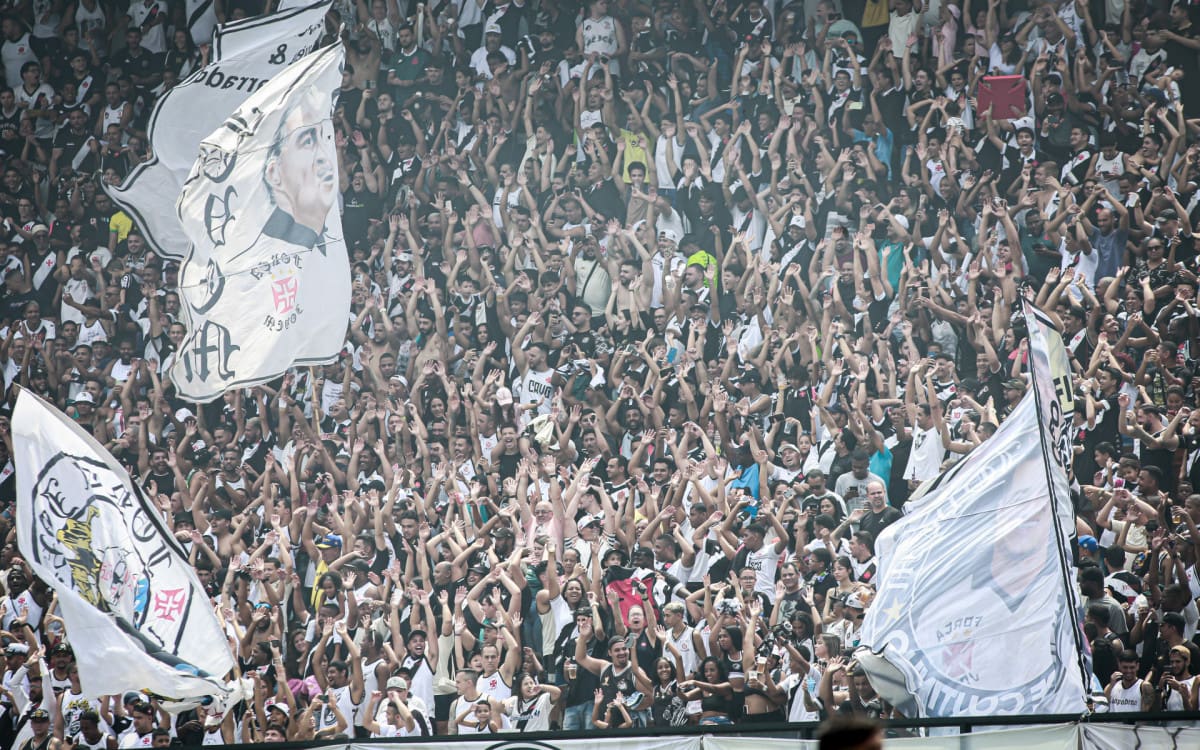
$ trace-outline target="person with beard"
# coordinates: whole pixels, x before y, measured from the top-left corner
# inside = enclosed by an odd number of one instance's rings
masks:
[[[551,64],[561,57],[554,28],[546,22],[539,22],[534,24],[529,35],[522,37],[518,42],[516,48],[520,61],[520,69],[538,69],[544,65]]]

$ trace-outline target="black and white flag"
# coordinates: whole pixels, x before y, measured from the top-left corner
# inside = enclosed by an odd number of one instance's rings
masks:
[[[322,0],[301,7],[223,24],[215,31],[211,62],[166,92],[153,109],[147,131],[152,158],[136,167],[120,186],[105,186],[110,197],[135,220],[152,248],[161,255],[178,260],[187,254],[188,242],[175,212],[175,202],[193,166],[199,144],[224,122],[231,113],[277,74],[316,49],[325,30],[325,16],[333,0]]]
[[[995,434],[905,507],[904,517],[881,533],[876,546],[878,557],[878,594],[866,614],[857,656],[877,692],[909,717],[944,717],[1076,713],[1086,711],[1085,653],[1068,534],[1074,529],[1067,471],[1071,458],[1073,398],[1069,365],[1059,332],[1031,305],[1025,302],[1033,387]]]
[[[19,393],[12,421],[17,488],[18,548],[35,573],[56,592],[70,642],[74,644],[83,694],[89,697],[144,690],[170,698],[224,696],[224,677],[235,665],[223,630],[186,554],[162,522],[160,513],[106,450],[60,411],[25,389]]]
[[[182,399],[207,403],[231,388],[254,385],[275,378],[294,365],[330,362],[342,348],[350,319],[350,270],[338,206],[339,178],[332,119],[345,53],[340,43],[305,57],[273,78],[199,145],[199,156],[178,201],[178,215],[191,247],[179,273],[184,323],[189,331],[169,372]]]

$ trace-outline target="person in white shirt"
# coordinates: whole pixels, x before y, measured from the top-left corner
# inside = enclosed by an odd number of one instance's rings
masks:
[[[389,737],[423,736],[421,728],[412,711],[401,697],[407,693],[407,683],[401,678],[392,678],[387,682],[388,698],[385,704],[385,717],[381,722],[376,719],[377,709],[384,696],[383,691],[372,691],[362,723],[363,728],[367,730],[372,738]]]
[[[733,561],[733,569],[752,568],[756,573],[755,592],[764,594],[773,606],[775,599],[775,578],[780,556],[787,548],[788,534],[775,515],[761,506],[758,513],[759,521],[748,526],[742,531],[742,544],[740,548],[735,547],[736,538],[729,527],[737,516],[736,512],[730,514],[721,527],[718,540],[727,558]],[[764,543],[767,531],[765,524],[770,524],[777,538],[770,544]]]
[[[504,711],[518,732],[546,731],[550,729],[549,719],[553,704],[561,693],[561,689],[552,685],[540,684],[533,675],[526,673],[517,677],[518,693],[504,701]]]

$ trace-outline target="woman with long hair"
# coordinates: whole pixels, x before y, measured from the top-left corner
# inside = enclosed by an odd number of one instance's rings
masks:
[[[839,557],[834,561],[833,573],[836,586],[827,593],[822,618],[824,624],[828,626],[840,618],[840,614],[835,611],[834,607],[836,602],[844,602],[847,597],[857,590],[851,559],[844,555]]]
[[[514,682],[518,687],[516,694],[504,701],[505,713],[518,731],[546,731],[550,729],[549,717],[554,703],[561,693],[561,689],[553,685],[540,683],[533,674],[527,672],[516,675]]]
[[[684,726],[688,723],[687,708],[687,701],[680,686],[679,677],[683,672],[683,663],[681,654],[663,630],[660,634],[659,639],[671,654],[670,658],[663,656],[655,660],[651,677],[653,684],[653,703],[650,707],[654,726]]]
[[[698,671],[703,680],[690,680],[680,683],[680,688],[685,691],[684,698],[689,701],[699,700],[701,704],[700,725],[732,725],[735,712],[733,690],[728,679],[728,675],[719,659],[709,656],[702,661]]]

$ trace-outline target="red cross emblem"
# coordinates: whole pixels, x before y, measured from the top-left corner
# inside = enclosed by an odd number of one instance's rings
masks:
[[[271,290],[276,313],[282,315],[289,313],[295,308],[298,289],[298,283],[294,275],[272,281]]]
[[[942,658],[945,674],[952,679],[967,677],[973,673],[972,667],[974,643],[969,641],[964,641],[957,643],[949,644],[943,649]]]
[[[185,594],[183,589],[170,589],[157,592],[154,599],[154,615],[161,619],[173,622],[178,616],[182,614],[185,602]]]

